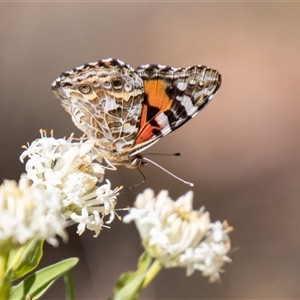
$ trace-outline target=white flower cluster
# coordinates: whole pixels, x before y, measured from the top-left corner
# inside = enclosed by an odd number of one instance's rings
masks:
[[[129,214],[124,217],[124,222],[128,223],[134,221],[137,227],[143,242],[143,246],[151,256],[159,261],[162,266],[167,267],[183,267],[187,268],[187,276],[191,275],[196,270],[201,271],[203,275],[209,277],[209,281],[213,282],[220,279],[220,273],[224,264],[231,261],[227,255],[230,248],[230,240],[228,234],[232,229],[225,223],[216,222],[211,224],[209,214],[203,210],[198,211],[192,210],[192,203],[193,193],[189,192],[175,201],[170,198],[167,191],[162,191],[155,197],[154,192],[150,189],[146,189],[143,194],[138,195],[135,203],[135,207],[131,208]]]
[[[64,229],[64,225],[65,221],[60,212],[60,202],[57,195],[30,185],[30,181],[24,173],[19,180],[19,184],[13,180],[5,180],[0,187],[0,251],[3,252],[10,250],[12,248],[21,246],[33,239],[38,239],[45,240],[49,243],[55,246],[58,244],[56,237],[58,235],[67,240],[67,235]]]
[[[55,139],[51,132],[51,137],[47,137],[46,132],[41,129],[41,138],[36,140],[26,147],[26,150],[21,154],[20,159],[23,163],[25,158],[28,158],[26,165],[26,171],[28,176],[32,181],[33,186],[58,195],[61,203],[61,212],[64,216],[66,220],[72,220],[78,224],[77,234],[82,234],[86,228],[95,232],[95,237],[98,236],[105,223],[111,223],[115,217],[115,206],[117,202],[117,196],[120,189],[111,190],[111,185],[109,181],[105,184],[98,186],[103,181],[105,170],[101,164],[102,158],[97,149],[92,141],[84,138],[75,141],[72,135],[67,139]],[[110,215],[107,221],[103,220],[106,215]]]

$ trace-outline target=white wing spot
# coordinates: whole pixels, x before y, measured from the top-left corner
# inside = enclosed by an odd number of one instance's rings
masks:
[[[117,59],[117,61],[120,65],[124,66],[122,65],[125,65],[125,62],[119,59]]]
[[[158,64],[157,67],[161,69],[167,68],[166,67],[166,65],[164,65]]]
[[[194,86],[196,83],[197,82],[193,79],[192,79],[189,81],[189,85]]]
[[[187,89],[187,84],[188,83],[184,82],[181,81],[177,83],[177,88],[182,91],[185,91],[186,87]]]
[[[140,68],[144,68],[145,69],[150,67],[150,64],[144,64],[140,66]]]

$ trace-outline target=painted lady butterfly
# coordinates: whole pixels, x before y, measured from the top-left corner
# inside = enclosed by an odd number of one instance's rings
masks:
[[[75,125],[89,137],[95,138],[102,154],[112,165],[124,165],[130,168],[137,168],[145,163],[144,158],[139,153],[155,143],[164,136],[177,129],[198,113],[215,95],[221,85],[221,76],[218,71],[202,65],[183,68],[177,68],[161,65],[145,64],[134,69],[129,65],[118,59],[104,59],[96,62],[86,64],[69,71],[65,72],[52,83],[52,88],[55,94],[61,101],[63,106],[71,115]]]

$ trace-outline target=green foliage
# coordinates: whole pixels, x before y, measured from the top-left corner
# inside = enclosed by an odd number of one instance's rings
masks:
[[[19,249],[10,251],[8,264],[9,268],[12,271],[11,282],[24,276],[37,267],[42,257],[43,253],[43,248],[44,240],[32,240],[27,244],[20,248]]]
[[[55,281],[62,276],[78,263],[78,258],[70,258],[52,265],[38,271],[27,278],[20,283],[16,286],[14,286],[11,290],[9,299],[24,299],[26,298],[37,299],[42,296]]]
[[[142,290],[143,286],[146,276],[148,270],[151,265],[152,259],[145,251],[139,259],[138,267],[136,271],[128,272],[122,274],[119,279],[114,289],[114,296],[110,300],[121,299],[129,299],[133,300],[138,299]]]

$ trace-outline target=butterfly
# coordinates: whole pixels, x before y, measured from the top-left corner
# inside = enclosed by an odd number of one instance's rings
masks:
[[[145,163],[145,158],[139,153],[158,141],[163,137],[177,129],[193,117],[214,97],[221,85],[221,75],[217,70],[201,65],[179,68],[156,64],[146,64],[133,68],[119,59],[109,58],[86,64],[65,72],[52,83],[52,88],[56,96],[61,102],[66,111],[70,114],[75,125],[89,137],[95,139],[102,156],[114,166],[121,165],[131,168],[137,168]]]

